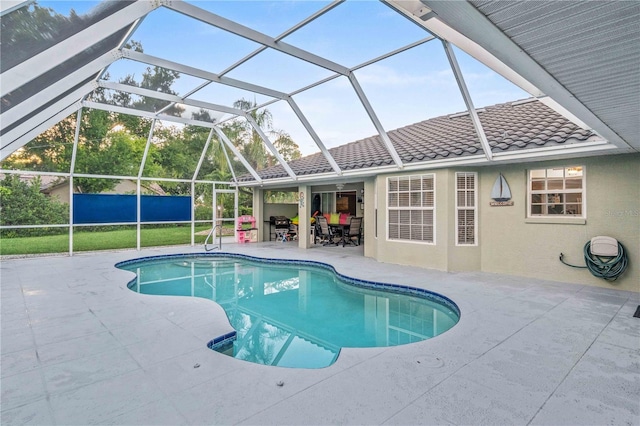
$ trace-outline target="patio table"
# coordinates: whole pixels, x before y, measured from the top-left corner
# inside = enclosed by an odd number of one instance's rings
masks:
[[[328,223],[328,226],[334,230],[339,230],[340,232],[340,240],[335,244],[339,246],[341,242],[344,248],[345,246],[346,241],[345,236],[345,231],[349,228],[350,224],[330,223]]]

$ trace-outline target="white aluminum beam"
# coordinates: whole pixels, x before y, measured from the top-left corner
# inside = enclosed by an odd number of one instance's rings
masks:
[[[274,38],[275,43],[279,41],[323,15],[345,1],[347,0],[334,0],[333,2],[327,5],[310,16],[289,29],[278,36]],[[265,44],[227,68],[220,73],[221,76],[226,74],[267,49]]]
[[[233,181],[237,188],[237,178],[234,169],[227,152],[225,147],[225,143],[219,142],[220,143],[220,147],[224,155],[226,160],[229,167],[229,169],[232,175]]]
[[[30,0],[24,1],[20,0],[16,1],[12,0],[2,0],[0,3],[0,17],[1,17],[16,10],[29,5],[35,2],[35,0]]]
[[[4,96],[49,70],[71,58],[117,31],[131,24],[159,6],[158,2],[144,1],[137,1],[108,17],[90,26],[84,30],[64,40],[39,54],[32,57],[2,73],[2,85],[0,91],[0,96]]]
[[[291,105],[292,96],[277,91],[217,75],[209,72],[137,52],[124,49],[122,55],[133,60],[173,70],[215,82],[263,94],[277,99],[286,100],[290,105],[316,144],[336,173],[341,174],[341,170],[300,110],[297,106]],[[386,132],[383,128],[357,81],[354,88],[388,149],[391,148],[394,161],[402,168],[402,163],[391,143]],[[432,40],[435,37],[428,37],[420,40],[354,67],[355,70],[387,58]],[[296,94],[310,89],[338,77],[343,74],[337,73],[336,74],[292,93]],[[204,87],[208,82],[199,87]],[[353,75],[349,69],[349,75]]]
[[[61,110],[59,112],[12,141],[5,144],[5,137],[3,135],[0,150],[0,162],[34,138],[71,114],[81,108],[81,104],[77,103]]]
[[[73,256],[73,228],[74,222],[73,218],[74,206],[74,181],[73,183],[77,153],[79,142],[79,137],[81,128],[82,108],[77,110],[76,123],[76,127],[74,137],[73,147],[69,175],[69,209],[69,255]]]
[[[234,154],[245,167],[247,171],[251,174],[258,183],[262,183],[262,179],[255,170],[238,150],[223,132],[223,131],[217,127],[212,127],[216,132],[220,140],[229,147]]]
[[[167,115],[160,115],[150,112],[112,105],[91,101],[84,101],[80,104],[84,107],[131,115],[164,121],[168,121],[185,124],[198,126],[208,128],[213,128],[215,124],[213,123],[179,117]]]
[[[435,37],[432,36],[422,39],[410,44],[378,57],[355,66],[348,71],[352,72],[395,55],[435,39]],[[289,93],[289,96],[293,96],[311,89],[325,83],[335,79],[341,76],[341,74],[335,74],[330,76]],[[262,108],[262,105],[258,106]]]
[[[386,5],[415,23],[419,26],[440,39],[448,41],[519,87],[536,98],[545,94],[478,44],[444,23],[438,19],[431,19],[438,17],[434,13],[419,0],[382,0]]]
[[[286,161],[282,157],[278,151],[251,115],[247,113],[244,117],[251,125],[261,138],[267,147],[276,158],[285,170],[290,177],[296,181],[297,177]]]
[[[178,96],[157,91],[119,83],[102,80],[98,81],[99,86],[104,88],[131,93],[150,98],[173,102],[175,104],[179,103],[192,106],[217,111],[235,115],[236,116],[244,116],[245,112],[246,111],[217,104],[190,99],[184,99]],[[163,108],[158,114],[164,110]]]
[[[81,107],[78,100],[92,91],[95,87],[94,82],[89,82],[70,93],[66,96],[21,124],[2,135],[0,139],[0,149],[2,152],[0,159],[3,159],[38,135],[69,115]]]
[[[301,122],[314,141],[325,157],[333,169],[337,173],[335,174],[341,175],[342,171],[323,143],[311,125],[308,121],[306,117],[302,112],[293,98],[289,97],[287,100],[290,106]]]
[[[452,47],[450,43],[442,39],[442,43],[451,67],[471,118],[474,128],[479,139],[486,158],[490,161],[492,158],[493,154],[477,112],[475,108],[467,87],[465,83],[463,75],[456,58]]]
[[[354,71],[367,66],[396,55],[403,52],[414,48],[428,42],[437,39],[433,36],[429,36],[422,39],[382,55],[375,58],[362,63],[350,69],[350,71]]]
[[[280,99],[286,99],[286,93],[277,91],[264,87],[226,77],[222,77],[216,74],[193,67],[188,66],[175,62],[163,59],[128,49],[122,49],[123,57],[140,62],[172,70],[203,79],[253,92]]]
[[[205,82],[201,84],[197,87],[191,90],[184,95],[183,94],[182,99],[186,99],[188,98],[203,88],[212,83],[211,81],[205,81]],[[159,109],[158,113],[162,113],[167,110],[174,106],[177,102],[172,102],[160,110]]]
[[[387,150],[396,164],[397,168],[402,169],[403,165],[402,161],[396,151],[386,131],[379,120],[354,74],[350,72],[348,77],[359,99],[366,111],[379,134]]]
[[[273,37],[269,36],[207,11],[186,2],[181,1],[179,2],[171,2],[165,5],[168,8],[239,36],[265,46],[318,66],[343,75],[348,75],[348,68],[327,59],[281,41],[277,41]]]
[[[82,109],[81,107],[77,112],[76,121],[76,127],[74,136],[74,140],[71,160],[69,173],[70,181],[71,181],[70,188],[71,192],[73,189],[72,180],[74,175],[77,153],[78,146],[81,127]]]
[[[207,151],[213,136],[214,132],[215,132],[213,128],[212,128],[209,133],[208,137],[204,146],[200,157],[194,172],[192,179],[192,183],[196,180],[199,173],[202,165],[206,156]]]
[[[0,173],[2,173],[18,175],[26,173],[34,175],[47,176],[69,177],[71,173],[65,172],[55,172],[37,171],[35,170],[31,171],[7,169],[0,168]],[[120,180],[136,180],[138,176],[116,175],[105,175],[81,173],[74,173],[74,177],[93,178]],[[190,183],[192,179],[165,178],[159,177],[143,177],[140,178],[141,181],[156,181],[171,182]],[[209,183],[225,185],[231,184],[232,182],[205,180],[196,180],[195,183]]]
[[[123,51],[123,56],[137,61],[158,66],[220,83],[250,91],[265,94],[268,96],[286,100],[290,97],[285,93],[276,91],[225,77],[220,77],[216,74],[190,67],[185,66],[174,62],[154,57],[130,50]],[[296,175],[271,142],[251,116],[243,111],[242,116],[246,118],[259,135],[263,142],[284,168],[292,179],[297,179]],[[179,98],[181,102],[187,103],[187,100],[183,100]],[[214,127],[212,125],[205,127]],[[171,118],[166,119],[171,121]]]
[[[430,19],[422,24],[425,28],[439,36],[447,39],[461,49],[536,97],[542,96],[534,93],[517,83],[526,81],[529,86],[535,87],[553,99],[604,138],[616,146],[630,151],[634,149],[583,104],[545,69],[533,59],[471,4],[466,1],[421,0],[421,3],[436,13],[439,19]],[[465,43],[454,40],[457,34],[470,42]],[[385,0],[396,5],[405,3],[397,0]],[[483,52],[487,53],[496,60],[491,62]],[[516,74],[519,78],[514,80],[509,77]],[[512,70],[511,74],[503,72],[507,69]],[[503,65],[496,68],[496,63]],[[409,12],[404,13],[407,17]]]
[[[108,52],[81,68],[66,76],[40,91],[7,111],[2,113],[1,118],[3,126],[7,126],[27,115],[35,109],[71,89],[80,82],[96,74],[102,69],[115,61],[121,57],[120,53],[116,49]]]
[[[147,141],[139,169],[137,177],[138,183],[143,174],[149,149],[152,141],[156,120],[154,119],[151,124],[148,136]],[[140,195],[138,192],[138,196]]]

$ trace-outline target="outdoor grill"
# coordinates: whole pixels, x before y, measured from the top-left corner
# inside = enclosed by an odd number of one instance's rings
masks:
[[[287,236],[289,232],[290,226],[290,220],[283,216],[278,216],[274,217],[272,216],[271,218],[275,228],[276,239],[282,241],[286,241]]]

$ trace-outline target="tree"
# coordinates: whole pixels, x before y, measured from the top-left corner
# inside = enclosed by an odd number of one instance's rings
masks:
[[[244,121],[236,120],[231,123],[226,125],[224,129],[226,133],[245,158],[254,169],[258,170],[275,165],[277,162],[277,158],[266,149],[264,142],[258,133],[248,121]],[[251,102],[244,99],[240,99],[234,103],[234,107],[246,111],[273,141],[273,144],[285,161],[293,160],[301,157],[301,153],[298,146],[293,140],[289,134],[283,131],[278,131],[273,129],[273,117],[270,111],[266,109],[259,110],[255,101]]]
[[[299,147],[293,140],[289,134],[283,131],[279,131],[281,132],[277,132],[277,137],[274,142],[274,145],[285,161],[289,161],[301,158],[302,155],[300,151]]]
[[[245,158],[254,169],[259,170],[271,166],[273,163],[272,156],[267,150],[261,137],[248,121],[242,121],[236,120],[227,129],[233,138],[230,138]],[[272,130],[272,114],[267,108],[260,110],[254,108],[258,105],[254,102],[248,101],[244,99],[240,99],[234,103],[234,107],[248,112],[248,113],[259,126],[269,132]]]
[[[136,137],[124,131],[111,132],[99,140],[99,142],[83,143],[82,149],[79,148],[76,163],[75,173],[129,176],[134,176],[138,174],[146,143],[146,139]],[[78,187],[83,193],[98,193],[113,189],[120,180],[110,179],[88,178],[74,178],[74,186]],[[148,158],[156,155],[156,149],[151,146]]]
[[[29,143],[6,158],[3,163],[3,167],[24,170],[44,171],[69,172],[73,144],[76,125],[76,114],[72,114],[35,138]]]
[[[28,58],[32,55],[40,52],[57,42],[60,37],[68,31],[71,21],[63,15],[56,13],[53,9],[32,4],[27,7],[23,7],[2,17],[0,34],[3,47],[0,52],[0,64],[3,72]],[[72,11],[73,15],[78,16]]]
[[[150,129],[152,120],[127,114],[120,114],[94,109],[84,109],[82,116],[78,153],[74,172],[95,174],[137,176],[143,151]],[[66,173],[70,171],[77,117],[74,113],[37,137],[24,147],[5,160],[3,167],[25,170],[52,171]],[[132,108],[155,111],[167,106],[167,102],[149,98],[135,97],[125,92],[117,91],[113,92],[98,88],[91,94],[95,101]],[[178,72],[168,70],[158,67],[148,67],[142,76],[142,80],[139,84],[133,76],[127,76],[120,80],[121,83],[175,94],[170,88],[179,76]],[[78,178],[73,182],[84,192],[99,192],[112,189],[118,184],[118,180]],[[142,51],[141,43],[135,41],[131,41],[125,46],[134,50]],[[148,161],[151,165],[146,171],[153,170],[153,157],[158,149],[152,147]],[[175,106],[167,110],[168,114],[182,114],[182,109]],[[122,129],[123,134],[117,134],[118,129]],[[46,13],[36,8],[38,13]],[[40,18],[44,22],[49,18]]]
[[[0,183],[0,224],[4,226],[21,225],[69,224],[69,211],[67,205],[45,195],[40,192],[41,181],[38,177],[29,183],[21,181],[18,175],[7,175]],[[45,229],[40,228],[36,229],[18,229],[1,231],[3,237],[34,235],[53,234],[68,232],[65,228],[53,228]]]
[[[154,159],[148,160],[145,169],[145,175],[150,176],[148,167],[155,166],[157,170],[155,175],[169,178],[182,179],[191,179],[193,175],[207,138],[208,133],[205,131],[198,131],[182,129],[182,131],[174,131],[167,129],[163,131],[156,132],[157,137],[162,141],[157,144],[157,154]],[[179,182],[170,182],[162,181],[158,183],[168,194],[179,195],[189,194],[191,190],[191,183]]]
[[[115,127],[114,114],[100,110],[86,110],[82,116],[81,128],[74,173],[131,176],[137,176],[146,143],[146,138],[138,137],[125,130],[117,131],[111,130]],[[29,144],[6,159],[3,166],[24,170],[53,171],[66,173],[70,170],[77,115],[73,114],[36,138]],[[84,193],[97,193],[113,189],[120,181],[115,179],[74,178],[74,186]],[[156,149],[151,148],[149,157],[154,157]]]

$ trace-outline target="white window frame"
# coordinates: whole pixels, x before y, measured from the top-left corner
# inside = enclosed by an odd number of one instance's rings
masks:
[[[584,165],[574,165],[570,166],[537,168],[532,168],[527,171],[527,219],[536,219],[540,218],[547,219],[556,219],[561,221],[565,220],[569,221],[572,219],[586,219],[586,169]],[[551,214],[547,213],[541,214],[533,214],[532,209],[533,205],[532,198],[536,193],[547,197],[551,194],[563,195],[563,202],[558,204],[565,206],[568,204],[581,204],[581,214],[568,214],[564,213],[556,214]],[[559,181],[560,177],[548,177],[548,170],[558,170],[563,169],[563,174],[562,178],[563,184],[563,189],[547,189],[547,184],[549,179],[555,179]],[[578,179],[570,176],[570,170],[580,168],[582,173],[581,180],[581,188],[577,189],[566,189],[566,179]],[[544,179],[545,183],[545,189],[539,190],[532,190],[532,183],[534,179],[531,173],[537,171],[544,171],[545,175]],[[567,202],[566,198],[566,194],[582,194],[577,202]],[[548,197],[547,202],[535,205],[548,205]]]
[[[422,174],[398,176],[387,177],[386,182],[386,201],[385,206],[387,218],[386,235],[386,240],[396,242],[421,244],[430,245],[436,245],[436,175],[432,173]],[[389,230],[390,226],[390,211],[432,211],[432,221],[431,225],[432,229],[432,241],[395,238],[391,238]],[[422,183],[423,179],[428,178],[432,179],[433,185],[433,190],[420,190],[420,194],[427,192],[432,192],[433,205],[429,206],[390,206],[390,181],[395,180],[410,180],[412,179],[419,178]],[[411,200],[411,189],[409,189],[409,197]],[[421,226],[425,226],[424,222]]]
[[[454,219],[455,227],[455,246],[478,246],[478,176],[477,172],[455,172],[455,179],[454,193],[455,201],[455,215]],[[459,232],[460,228],[459,217],[459,212],[460,210],[473,211],[473,243],[463,242],[459,242]],[[465,188],[461,190],[458,186],[458,179],[460,175],[469,176],[473,176],[474,184],[472,189]],[[465,194],[469,192],[473,192],[473,206],[463,205],[459,205],[459,192],[465,191]],[[468,200],[467,195],[464,200]]]

